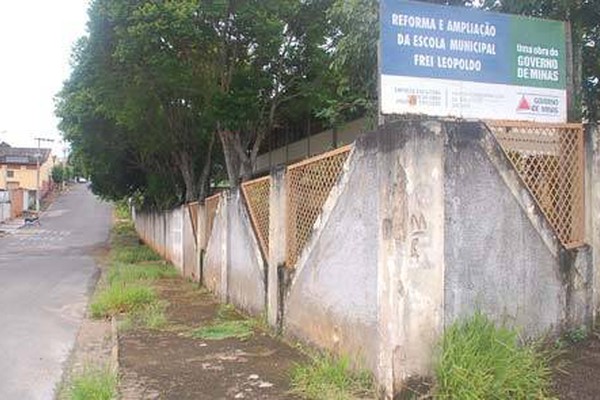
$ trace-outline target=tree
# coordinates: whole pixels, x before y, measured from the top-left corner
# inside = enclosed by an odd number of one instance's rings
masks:
[[[60,94],[57,110],[65,136],[82,156],[94,177],[94,189],[112,198],[141,191],[156,206],[203,198],[206,194],[211,171],[220,170],[211,166],[215,159],[224,160],[231,186],[250,177],[262,142],[268,133],[290,116],[289,108],[318,101],[317,91],[326,70],[324,2],[292,0],[198,2],[192,0],[145,2],[141,1],[95,0],[90,7],[89,35],[78,44],[74,58],[75,69]],[[214,154],[217,140],[221,144],[222,157]]]
[[[324,46],[326,41],[323,29],[327,26],[324,13],[327,3],[322,1],[274,0],[257,0],[241,2],[232,0],[215,4],[203,2],[199,9],[198,15],[210,29],[214,46],[213,61],[218,65],[211,69],[218,71],[216,93],[212,101],[216,110],[216,130],[222,145],[230,183],[234,187],[240,179],[250,178],[262,142],[278,123],[282,123],[282,110],[294,100],[301,99],[308,102],[316,98],[315,93],[327,66]]]
[[[141,192],[149,204],[160,207],[196,199],[206,193],[214,140],[206,124],[200,121],[206,108],[201,109],[202,93],[189,66],[189,59],[174,51],[170,42],[168,28],[177,16],[176,9],[169,8],[174,2],[164,3],[165,7],[157,8],[157,4],[96,0],[90,8],[89,37],[81,40],[76,49],[74,57],[74,71],[59,96],[57,113],[61,119],[61,128],[73,147],[84,159],[92,174],[94,190],[110,198],[116,198]],[[162,19],[155,20],[160,13]]]

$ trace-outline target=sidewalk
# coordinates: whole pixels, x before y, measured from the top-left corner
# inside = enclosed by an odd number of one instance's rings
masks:
[[[137,329],[121,331],[119,337],[119,365],[121,376],[121,388],[122,399],[283,399],[298,399],[290,393],[289,371],[295,363],[304,361],[303,356],[295,349],[262,331],[257,322],[246,319],[231,308],[220,306],[211,295],[180,278],[165,278],[154,283],[161,298],[169,303],[166,312],[168,324],[160,330]],[[197,338],[193,337],[198,328],[219,324],[224,321],[237,322],[247,321],[251,327],[248,332],[238,332],[237,336],[216,340]]]
[[[24,225],[24,219],[22,218],[19,218],[15,219],[2,222],[0,222],[0,237],[12,234],[13,233]]]

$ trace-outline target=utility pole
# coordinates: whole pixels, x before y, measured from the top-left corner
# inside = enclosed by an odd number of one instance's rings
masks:
[[[54,139],[42,138],[34,138],[37,142],[38,146],[38,151],[36,155],[36,170],[37,174],[36,181],[36,212],[39,213],[40,209],[40,167],[41,149],[40,142],[54,142]]]

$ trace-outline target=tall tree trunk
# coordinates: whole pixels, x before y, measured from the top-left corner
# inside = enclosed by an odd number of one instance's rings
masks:
[[[176,152],[175,159],[176,164],[182,176],[184,182],[185,188],[185,203],[192,202],[197,200],[197,193],[196,180],[194,174],[194,170],[193,161],[191,156],[188,152],[180,150]]]
[[[207,196],[209,187],[209,182],[212,163],[212,155],[214,147],[215,141],[215,134],[211,134],[210,139],[208,146],[208,150],[204,161],[204,165],[201,173],[198,185],[199,189],[199,194],[198,198],[203,199]]]
[[[241,180],[248,180],[252,175],[253,164],[252,160],[243,147],[241,139],[241,134],[238,132],[219,130],[219,136],[222,144],[229,182],[232,188],[238,187]]]

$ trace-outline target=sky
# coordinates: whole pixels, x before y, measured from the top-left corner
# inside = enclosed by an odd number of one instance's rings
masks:
[[[86,33],[88,0],[0,0],[0,140],[18,147],[37,147],[36,137],[53,138],[55,143],[46,143],[45,147],[52,147],[55,154],[61,157],[67,145],[63,143],[57,127],[58,120],[54,115],[54,97],[70,74],[70,54],[75,41]]]

